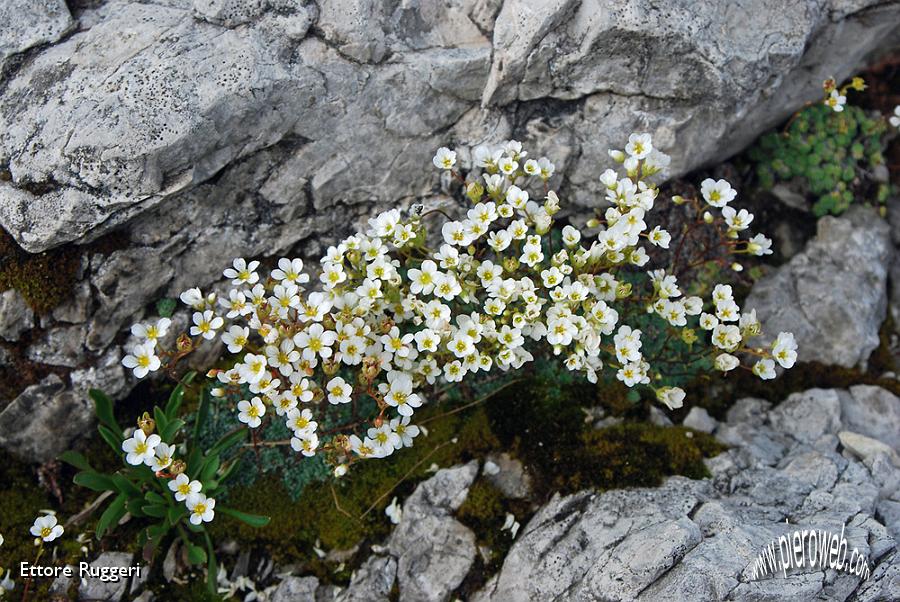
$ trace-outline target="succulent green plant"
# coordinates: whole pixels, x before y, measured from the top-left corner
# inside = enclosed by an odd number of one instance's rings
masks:
[[[879,116],[871,116],[859,107],[847,105],[839,113],[825,104],[820,103],[806,107],[798,112],[783,132],[771,132],[762,136],[746,155],[754,165],[759,183],[763,189],[770,189],[780,182],[794,182],[813,199],[812,210],[816,216],[843,213],[854,201],[883,206],[891,191],[889,183],[877,181],[873,174],[876,167],[884,165],[886,121]]]

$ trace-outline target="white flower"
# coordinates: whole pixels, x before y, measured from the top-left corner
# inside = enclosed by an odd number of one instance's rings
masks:
[[[640,134],[632,133],[629,138],[625,148],[625,152],[632,157],[639,160],[647,157],[653,150],[651,135],[646,133]]]
[[[248,341],[250,332],[248,327],[243,327],[236,325],[231,325],[229,330],[221,335],[222,342],[227,346],[229,353],[240,353]]]
[[[788,332],[780,332],[772,347],[772,353],[775,360],[784,368],[789,369],[795,364],[797,357],[797,346],[793,334]]]
[[[739,361],[737,357],[727,353],[721,353],[715,359],[714,366],[718,371],[727,372],[733,370],[739,365]]]
[[[211,522],[214,518],[214,509],[216,501],[212,498],[207,498],[203,493],[192,493],[186,499],[186,505],[190,513],[190,522],[194,525],[199,525],[204,522]]]
[[[298,452],[307,457],[315,456],[315,452],[319,445],[319,439],[317,434],[313,432],[307,432],[299,436],[295,436],[291,438],[290,443],[293,450]]]
[[[712,206],[720,208],[724,207],[735,198],[737,193],[726,180],[722,179],[716,181],[710,178],[706,178],[701,184],[701,193],[707,203]]]
[[[893,115],[889,117],[889,123],[894,127],[900,129],[900,104],[893,109]]]
[[[776,374],[774,369],[775,363],[772,359],[761,359],[755,363],[752,369],[753,373],[763,380],[767,380],[775,378]]]
[[[753,220],[754,216],[745,209],[738,211],[736,211],[733,207],[727,206],[722,209],[722,214],[729,227],[736,231],[741,231],[747,229],[749,225]]]
[[[291,260],[287,258],[281,258],[278,262],[278,268],[271,272],[271,277],[277,280],[297,285],[305,283],[309,281],[309,275],[303,273],[303,260],[296,258]]]
[[[154,448],[154,455],[149,465],[155,472],[159,472],[171,466],[173,461],[174,447],[161,442]]]
[[[196,309],[201,309],[205,304],[205,300],[199,288],[192,288],[181,292],[180,299],[184,304]]]
[[[134,324],[131,328],[131,333],[137,337],[155,345],[157,344],[158,339],[166,335],[171,322],[170,318],[161,318],[154,323],[146,324]]]
[[[251,428],[255,428],[260,426],[262,418],[266,412],[266,408],[262,401],[259,397],[253,397],[251,401],[241,400],[237,406],[239,413],[238,417],[241,422],[246,424]]]
[[[161,442],[161,438],[156,434],[146,435],[141,429],[137,429],[133,434],[131,438],[124,440],[122,444],[122,449],[126,454],[126,460],[129,464],[137,466],[142,464],[151,465],[154,459],[155,449]]]
[[[397,408],[397,412],[402,416],[411,416],[415,408],[420,407],[422,403],[420,397],[416,394],[412,392],[413,387],[411,378],[408,374],[397,371],[390,371],[387,376],[389,385],[389,389],[384,399],[386,404]]]
[[[747,241],[747,248],[750,253],[757,256],[771,255],[773,252],[771,248],[772,244],[772,240],[761,234],[757,234]]]
[[[824,100],[824,104],[830,107],[836,112],[842,112],[846,103],[846,96],[840,94],[838,90],[832,90],[829,96]]]
[[[385,508],[385,513],[389,518],[392,524],[399,524],[402,519],[402,509],[398,502],[398,498],[394,497],[390,505]]]
[[[205,339],[210,340],[215,337],[215,331],[224,326],[224,321],[222,317],[216,316],[212,310],[208,310],[201,312],[195,312],[192,317],[194,325],[190,329],[191,336],[201,336]]]
[[[520,527],[520,523],[516,520],[514,515],[510,513],[506,513],[505,521],[500,531],[509,530],[512,537],[514,540]]]
[[[267,373],[267,360],[265,356],[260,354],[251,354],[246,354],[242,363],[236,365],[239,375],[244,383],[259,383]]]
[[[134,346],[129,354],[123,358],[122,363],[126,368],[133,369],[134,375],[138,378],[144,378],[149,372],[158,370],[161,364],[160,360],[155,354],[154,344],[149,342],[143,344]]]
[[[186,474],[182,473],[175,478],[169,481],[168,487],[174,494],[176,501],[184,501],[192,494],[200,493],[202,486],[199,480],[190,480]]]
[[[35,520],[33,525],[30,529],[30,533],[35,537],[40,539],[44,542],[50,542],[56,539],[62,535],[64,531],[63,526],[58,524],[56,516],[51,514],[39,517]]]
[[[440,147],[433,158],[433,164],[438,168],[447,170],[452,169],[456,162],[457,153],[446,147]]]
[[[330,404],[338,404],[349,403],[351,400],[352,388],[342,377],[335,377],[328,382],[326,386],[326,390]]]
[[[677,409],[682,407],[685,396],[685,391],[678,387],[661,387],[657,392],[657,397],[659,401],[663,403],[671,410]]]
[[[648,237],[651,243],[664,249],[668,249],[670,244],[671,236],[667,231],[660,228],[660,226],[657,226],[652,229],[648,235]]]
[[[243,285],[252,285],[259,281],[259,276],[255,271],[259,265],[259,261],[252,261],[248,263],[242,258],[236,258],[233,262],[233,267],[224,270],[223,275],[227,278],[232,278],[232,284],[236,286]]]
[[[295,408],[287,412],[286,417],[286,426],[292,430],[297,437],[301,437],[312,433],[317,430],[318,425],[316,421],[312,420],[313,416],[310,409],[299,410]]]
[[[317,355],[324,359],[330,358],[332,354],[331,347],[337,339],[337,334],[332,331],[326,331],[322,325],[318,323],[314,323],[307,327],[307,329],[296,334],[293,339],[296,346],[302,350],[303,357],[308,360],[314,359]]]
[[[401,445],[405,447],[411,447],[413,444],[413,439],[420,434],[420,430],[418,426],[409,424],[411,419],[410,416],[401,416],[390,421],[390,428],[397,434],[400,439]]]

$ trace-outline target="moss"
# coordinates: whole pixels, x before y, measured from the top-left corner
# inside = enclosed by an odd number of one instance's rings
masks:
[[[410,493],[416,483],[430,475],[429,465],[449,466],[484,454],[500,444],[492,434],[483,408],[439,417],[440,407],[434,406],[420,413],[419,425],[427,424],[429,436],[419,436],[415,446],[395,453],[389,461],[372,460],[357,463],[343,479],[308,485],[295,503],[281,480],[276,475],[268,475],[256,481],[253,485],[234,488],[229,493],[229,506],[272,516],[270,525],[261,529],[254,529],[225,516],[211,524],[213,534],[222,537],[234,537],[242,544],[264,546],[277,561],[313,556],[312,549],[318,539],[324,549],[348,549],[365,539],[379,539],[388,533],[390,525],[383,511],[395,495],[402,498]]]
[[[67,244],[44,252],[33,254],[24,251],[7,232],[0,229],[0,291],[16,288],[36,314],[46,314],[69,297],[72,293],[84,255],[91,252],[108,253],[125,246],[127,239],[122,233],[108,235],[88,245],[82,246]]]

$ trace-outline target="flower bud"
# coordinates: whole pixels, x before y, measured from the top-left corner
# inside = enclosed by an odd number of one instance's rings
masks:
[[[736,262],[733,262],[730,267],[733,271],[737,272],[741,272],[743,271],[743,267],[740,263]]]
[[[506,272],[510,273],[514,273],[519,267],[519,261],[514,257],[510,256],[503,260],[503,267]]]
[[[632,291],[632,287],[631,283],[619,283],[616,289],[616,299],[623,299],[629,297]]]
[[[334,471],[334,475],[337,479],[343,476],[347,473],[348,468],[346,464],[342,464],[338,466],[337,466]]]
[[[143,431],[146,436],[150,435],[154,432],[156,424],[154,420],[150,416],[148,412],[144,412],[144,414],[138,419],[137,424],[139,428]]]
[[[857,91],[863,91],[867,87],[863,78],[858,76],[853,78],[850,84],[851,88]]]
[[[325,374],[329,376],[336,374],[339,368],[339,363],[332,357],[322,361],[322,367]]]
[[[709,224],[713,223],[714,219],[713,215],[708,211],[703,212],[703,219],[705,223]]]
[[[175,460],[168,469],[170,473],[175,476],[184,473],[187,467],[186,463],[182,460]]]
[[[187,334],[183,333],[176,339],[176,347],[179,353],[185,353],[190,352],[193,348],[193,344],[190,337]]]
[[[381,369],[380,367],[380,363],[376,358],[368,357],[364,357],[361,372],[369,383],[370,382],[374,381],[377,377]]]
[[[685,203],[686,201],[683,197],[679,195],[676,195],[671,198],[672,202],[676,205],[681,205]]]
[[[834,90],[836,89],[836,82],[834,78],[827,78],[823,83],[823,89],[826,94],[830,94]]]
[[[478,181],[474,181],[469,183],[466,188],[466,194],[469,199],[472,203],[478,203],[481,199],[484,193],[484,188]]]
[[[694,329],[688,328],[684,328],[681,333],[681,338],[684,343],[689,346],[696,342],[698,338]]]
[[[595,228],[599,226],[600,224],[599,220],[596,218],[590,218],[586,223],[586,227],[589,228]]]
[[[619,150],[609,149],[608,153],[611,158],[618,163],[622,163],[625,159],[625,155],[623,151]]]

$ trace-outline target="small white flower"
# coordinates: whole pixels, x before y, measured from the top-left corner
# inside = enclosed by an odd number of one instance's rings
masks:
[[[150,462],[150,466],[156,473],[170,467],[173,461],[174,447],[162,442],[154,448],[154,455]]]
[[[650,155],[653,149],[651,135],[647,133],[639,134],[634,133],[629,136],[628,142],[625,148],[626,153],[635,159],[643,159]]]
[[[238,404],[239,417],[240,422],[247,424],[251,429],[260,426],[262,418],[266,412],[266,408],[262,401],[259,397],[253,397],[251,401],[241,400]]]
[[[724,207],[736,197],[736,191],[731,187],[730,183],[723,179],[716,181],[710,178],[706,178],[701,184],[701,193],[707,203],[714,207],[720,208]]]
[[[830,107],[836,112],[842,112],[846,103],[846,96],[840,94],[838,90],[832,90],[829,96],[824,100],[824,104]]]
[[[255,271],[259,265],[259,261],[246,262],[243,258],[237,258],[233,260],[233,267],[224,270],[223,275],[227,278],[232,278],[232,284],[236,286],[243,285],[252,285],[259,281],[259,276]]]
[[[788,332],[780,332],[772,347],[772,353],[775,360],[784,368],[788,369],[794,366],[797,359],[797,346],[793,334]]]
[[[326,390],[329,402],[336,405],[338,404],[349,403],[351,400],[352,388],[342,377],[335,377],[328,382],[326,386]]]
[[[190,522],[195,525],[199,525],[204,522],[211,522],[214,518],[215,499],[211,498],[207,498],[203,493],[192,493],[186,499],[186,505],[190,513]]]
[[[44,542],[50,542],[56,539],[62,535],[64,531],[63,526],[58,524],[57,516],[51,514],[39,517],[35,520],[33,525],[30,529],[30,533]]]
[[[774,369],[775,365],[774,361],[770,359],[761,359],[755,363],[752,369],[753,373],[763,380],[767,380],[775,378],[776,374]]]
[[[215,337],[215,331],[224,326],[224,321],[222,317],[216,316],[212,310],[206,310],[202,312],[195,312],[192,317],[194,325],[190,329],[191,336],[201,336],[205,339],[210,340]]]
[[[662,387],[657,392],[657,398],[671,410],[677,409],[682,407],[685,396],[685,391],[678,387]]]
[[[144,324],[134,324],[131,329],[131,333],[137,337],[155,345],[158,343],[158,339],[166,335],[171,322],[170,318],[161,318],[154,323]]]
[[[160,360],[155,354],[154,344],[149,342],[143,344],[134,346],[129,354],[123,358],[122,363],[125,367],[133,370],[134,375],[138,378],[144,378],[149,372],[158,370],[161,364]]]
[[[176,501],[184,501],[192,494],[200,493],[202,486],[199,480],[195,480],[191,481],[187,475],[183,473],[168,482],[168,487],[174,494]]]
[[[142,464],[151,465],[154,459],[155,449],[161,442],[161,438],[156,434],[146,435],[141,429],[137,429],[133,434],[131,438],[124,440],[122,444],[122,449],[126,454],[126,460],[129,464],[137,466]]]
[[[398,498],[394,497],[390,505],[385,508],[385,513],[389,518],[392,524],[399,524],[402,519],[402,509],[398,502]]]
[[[893,115],[889,117],[889,123],[894,127],[900,129],[900,104],[893,109]]]
[[[453,168],[456,163],[456,152],[453,151],[446,147],[440,147],[433,158],[433,164],[438,168],[448,170]]]

